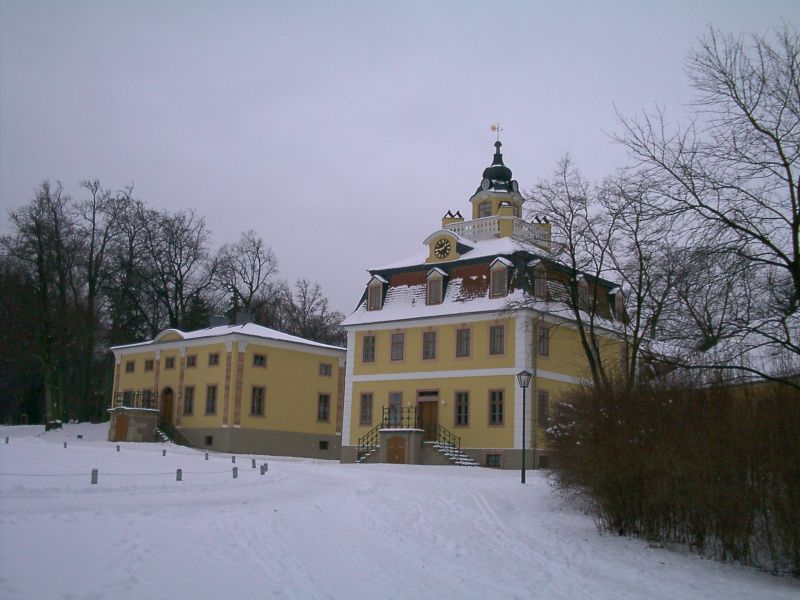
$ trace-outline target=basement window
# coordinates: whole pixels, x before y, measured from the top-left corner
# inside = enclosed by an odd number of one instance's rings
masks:
[[[204,440],[205,446],[212,446],[213,444],[213,436],[212,436],[208,435],[210,436],[205,436]]]
[[[502,456],[498,453],[487,453],[485,456],[486,467],[497,468],[501,468],[502,464]]]
[[[324,450],[322,451],[328,450],[329,445],[328,441],[324,440],[320,440],[319,443],[319,450]]]

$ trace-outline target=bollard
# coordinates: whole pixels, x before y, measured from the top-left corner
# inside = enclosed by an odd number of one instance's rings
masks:
[[[260,468],[260,475],[262,475],[262,477],[265,473],[265,466],[263,463]]]
[[[182,469],[177,469],[176,474],[176,481],[182,481]]]
[[[63,444],[63,448],[67,448],[67,443],[66,440]]]
[[[209,455],[207,451],[205,454],[205,460],[208,461],[209,459]]]
[[[163,449],[162,452],[162,456],[166,456],[166,449]]]
[[[97,484],[98,482],[98,469],[93,469],[91,472],[91,484]]]
[[[116,446],[116,451],[119,452],[120,452],[120,446],[118,443]]]
[[[232,474],[234,479],[238,478],[238,467],[233,467],[232,470]]]
[[[6,436],[5,439],[5,443],[8,444],[9,442],[9,436]]]
[[[83,435],[81,434],[77,434],[77,439],[83,439]]]
[[[232,463],[234,463],[235,465],[236,460],[236,456],[234,455],[230,458],[232,458]]]
[[[252,459],[252,468],[255,469],[256,467],[256,460],[254,459]]]
[[[268,463],[264,463],[264,468],[266,473],[268,470]]]

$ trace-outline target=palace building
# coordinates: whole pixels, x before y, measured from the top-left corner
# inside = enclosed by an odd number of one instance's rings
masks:
[[[409,258],[367,270],[370,276],[357,309],[343,322],[348,334],[343,414],[341,460],[426,464],[473,464],[519,469],[524,448],[527,464],[544,464],[548,456],[543,435],[559,396],[585,380],[588,367],[569,308],[568,285],[578,283],[582,300],[596,295],[609,327],[610,351],[619,351],[620,341],[613,335],[615,319],[621,318],[621,295],[616,284],[575,273],[551,258],[551,230],[545,218],[530,223],[522,218],[524,198],[504,161],[499,139],[491,165],[484,170],[480,184],[469,200],[468,220],[459,211],[446,213],[439,227],[422,240],[423,250]],[[517,373],[525,369],[534,375],[526,394],[525,442],[523,446],[523,389],[517,384]]]
[[[156,441],[156,426],[180,437],[193,446],[226,452],[281,455],[339,459],[345,349],[314,342],[251,323],[219,326],[191,332],[167,329],[148,342],[114,347],[115,368],[109,439],[113,441]]]

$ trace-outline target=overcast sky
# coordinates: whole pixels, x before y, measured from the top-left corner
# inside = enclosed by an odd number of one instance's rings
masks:
[[[349,313],[362,293],[367,268],[414,255],[448,209],[465,211],[494,150],[490,123],[501,122],[504,157],[524,191],[551,173],[558,158],[568,151],[588,178],[600,178],[625,162],[625,154],[607,136],[618,129],[613,106],[629,115],[661,104],[676,120],[691,97],[684,73],[684,57],[711,24],[725,32],[767,32],[783,20],[798,26],[800,7],[798,0],[613,2],[329,2],[69,1],[49,2],[0,0],[0,233],[8,232],[7,210],[27,203],[42,180],[60,180],[71,196],[80,197],[79,180],[98,177],[111,190],[134,184],[136,197],[159,209],[193,209],[207,218],[216,247],[253,227],[276,252],[281,278],[319,280],[334,309]]]

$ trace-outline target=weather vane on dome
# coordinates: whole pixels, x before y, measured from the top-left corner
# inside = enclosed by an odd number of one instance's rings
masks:
[[[497,135],[497,140],[499,143],[500,139],[500,132],[503,130],[499,122],[491,125],[491,131],[496,133]]]

